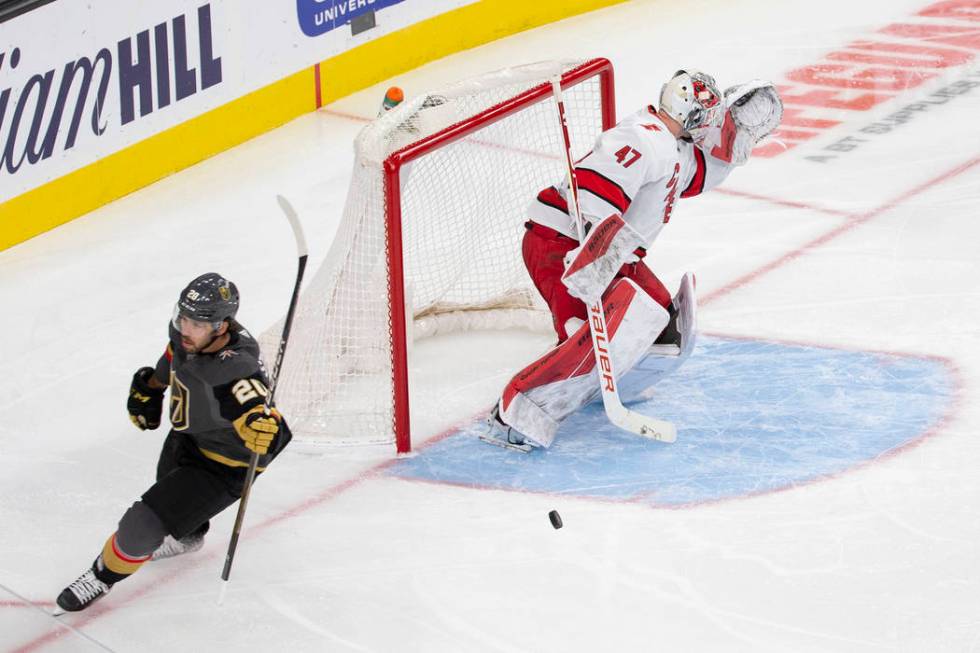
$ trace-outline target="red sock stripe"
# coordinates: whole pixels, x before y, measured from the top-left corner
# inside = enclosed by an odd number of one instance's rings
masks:
[[[579,189],[590,193],[607,202],[620,213],[624,213],[631,203],[631,199],[620,186],[613,181],[592,170],[585,168],[577,168],[575,174]]]
[[[151,558],[151,554],[141,557],[133,557],[128,555],[121,551],[117,544],[117,536],[115,533],[111,539],[111,543],[113,554],[123,561],[129,563],[137,564],[145,562]]]
[[[696,164],[696,171],[689,185],[681,194],[681,199],[698,195],[703,191],[706,173],[706,165],[703,151],[698,147],[693,148]]]

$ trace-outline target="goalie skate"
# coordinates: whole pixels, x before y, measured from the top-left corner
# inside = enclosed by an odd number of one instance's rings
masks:
[[[499,417],[499,404],[491,412],[485,421],[486,431],[478,436],[480,440],[493,445],[528,453],[535,447],[519,432],[502,422]]]
[[[691,354],[696,343],[697,331],[697,307],[693,273],[685,273],[673,302],[677,310],[676,319],[671,322],[654,344],[650,346],[641,360],[620,383],[621,397],[624,403],[633,403],[650,399],[653,395],[652,388],[682,365]]]
[[[684,275],[673,301],[675,312],[669,324],[648,350],[647,355],[678,357],[685,359],[689,356],[693,349],[696,341],[697,325],[697,302],[695,292],[695,284],[693,274],[689,272]]]
[[[667,356],[679,356],[681,353],[681,335],[678,330],[677,323],[679,313],[677,309],[672,306],[670,323],[669,321],[668,325],[657,339],[650,347],[647,352],[648,355]]]

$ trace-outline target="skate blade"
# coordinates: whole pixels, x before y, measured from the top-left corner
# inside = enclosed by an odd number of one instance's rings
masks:
[[[516,444],[486,435],[478,435],[479,439],[487,443],[504,448],[516,450],[525,453],[529,453],[532,449],[531,445],[523,444]]]
[[[667,356],[678,357],[681,353],[681,348],[675,344],[652,344],[648,350],[647,355]]]
[[[67,611],[56,604],[51,611],[51,616],[56,617],[62,616]]]

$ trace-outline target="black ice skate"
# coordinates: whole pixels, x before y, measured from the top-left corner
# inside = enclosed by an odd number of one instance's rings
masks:
[[[650,348],[649,353],[665,356],[679,356],[682,349],[682,336],[678,326],[678,313],[680,312],[673,301],[668,308],[669,316],[669,322]]]
[[[96,562],[89,569],[60,593],[56,600],[57,606],[54,613],[58,615],[66,611],[75,612],[83,610],[110,591],[113,586],[100,580],[96,575]]]

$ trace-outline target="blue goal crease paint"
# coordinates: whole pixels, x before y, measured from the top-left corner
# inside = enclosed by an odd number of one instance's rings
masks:
[[[680,431],[674,444],[653,442],[615,428],[608,421],[599,402],[590,404],[563,422],[551,448],[525,454],[487,445],[476,438],[483,423],[478,420],[453,434],[419,450],[417,457],[398,461],[386,471],[389,475],[477,488],[505,489],[617,500],[665,507],[689,505],[773,492],[832,477],[917,442],[946,418],[953,406],[957,385],[954,372],[942,359],[876,352],[851,351],[824,347],[702,336],[695,351],[683,366],[648,390],[642,362],[620,381],[622,395],[641,398],[630,406],[641,412],[674,422]]]

